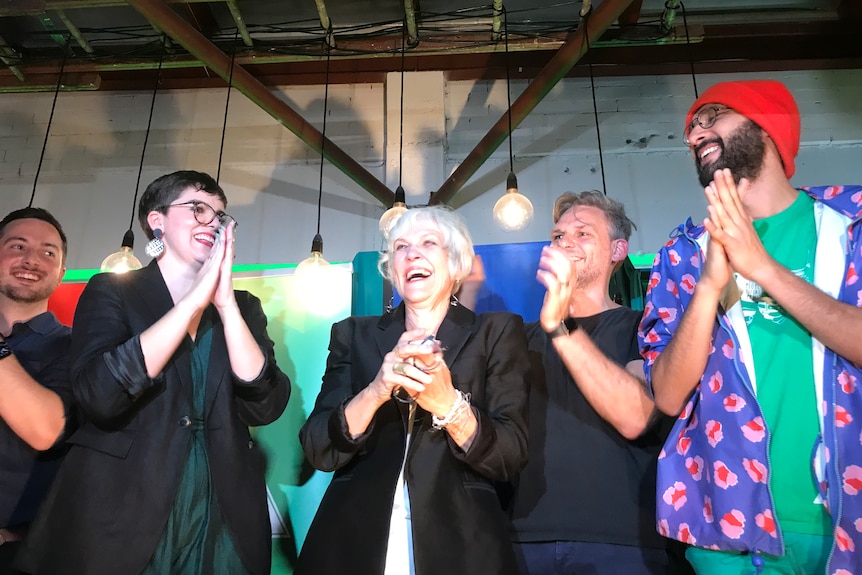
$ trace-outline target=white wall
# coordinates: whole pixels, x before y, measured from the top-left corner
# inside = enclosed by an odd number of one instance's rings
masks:
[[[61,220],[70,239],[69,268],[92,268],[117,247],[128,226],[150,101],[150,93],[60,93],[33,205],[47,207]],[[608,194],[623,201],[639,228],[631,242],[632,252],[654,252],[665,240],[670,229],[690,214],[701,218],[705,209],[693,166],[680,138],[684,115],[695,94],[688,76],[597,78],[596,87]],[[292,263],[305,258],[316,230],[319,156],[236,91],[231,98],[221,177],[230,201],[229,212],[240,221],[237,263]],[[518,232],[504,232],[493,225],[491,207],[504,190],[508,166],[508,143],[503,144],[450,202],[467,219],[477,244],[547,240],[552,202],[560,192],[602,187],[589,79],[567,79],[558,84],[514,133],[515,166],[521,192],[531,198],[537,213],[532,225]],[[506,109],[505,82],[446,82],[442,73],[406,73],[402,180],[409,204],[424,203]],[[803,142],[793,182],[799,185],[862,183],[862,69],[698,76],[700,91],[719,80],[747,77],[769,77],[785,81],[797,98],[802,112]],[[331,86],[326,135],[393,190],[398,184],[400,74],[390,74],[386,84]],[[217,170],[226,90],[174,90],[158,94],[140,191],[156,176],[178,169]],[[54,94],[0,95],[0,213],[28,204]],[[324,165],[322,227],[326,258],[332,261],[350,261],[356,252],[381,249],[377,220],[384,208],[330,164]],[[322,123],[323,86],[280,88],[279,95],[319,129]],[[142,257],[143,235],[135,223],[138,255]],[[512,84],[512,100],[528,85],[517,81]]]

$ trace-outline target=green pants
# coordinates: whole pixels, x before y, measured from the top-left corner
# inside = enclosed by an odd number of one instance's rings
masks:
[[[760,575],[824,575],[832,543],[832,538],[814,535],[784,532],[785,554],[781,557],[764,554],[759,555],[765,561]],[[719,551],[695,547],[690,547],[686,552],[686,558],[698,575],[753,575],[756,571],[752,555],[737,552]]]

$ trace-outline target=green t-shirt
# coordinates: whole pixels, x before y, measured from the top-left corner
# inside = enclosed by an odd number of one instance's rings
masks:
[[[814,502],[818,493],[812,467],[813,447],[820,432],[814,381],[811,333],[756,285],[750,282],[742,295],[742,306],[752,346],[758,400],[770,435],[769,455],[770,487],[774,500],[778,522],[782,530],[826,536],[831,530],[828,514],[822,504]],[[801,191],[793,204],[778,214],[754,221],[753,225],[768,252],[776,261],[807,281],[813,281],[816,241],[816,230],[812,198]]]

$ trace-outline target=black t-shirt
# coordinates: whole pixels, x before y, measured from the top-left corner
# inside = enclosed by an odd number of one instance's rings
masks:
[[[655,514],[656,482],[656,460],[670,427],[670,418],[663,418],[636,440],[627,440],[597,414],[583,396],[539,323],[527,324],[531,364],[529,462],[519,477],[511,507],[514,540],[519,542],[562,541],[595,542],[650,547],[665,547],[667,540],[657,534]],[[636,334],[641,312],[621,307],[576,320],[606,356],[620,365],[640,359]]]

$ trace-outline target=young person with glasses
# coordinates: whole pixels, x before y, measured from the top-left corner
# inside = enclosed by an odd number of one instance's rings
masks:
[[[149,185],[139,202],[138,217],[157,257],[145,268],[123,274],[99,274],[89,282],[78,303],[73,330],[71,373],[73,392],[88,421],[69,439],[72,447],[19,559],[24,570],[31,573],[100,574],[269,574],[271,558],[271,536],[264,477],[265,461],[247,428],[271,423],[282,414],[289,396],[289,378],[278,369],[260,301],[250,293],[233,290],[231,273],[236,222],[224,212],[227,201],[223,191],[209,175],[192,171],[181,171],[162,176]]]

